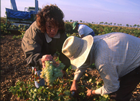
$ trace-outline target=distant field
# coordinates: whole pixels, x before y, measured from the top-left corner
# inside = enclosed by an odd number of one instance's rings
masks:
[[[96,35],[100,35],[112,32],[121,32],[133,35],[137,37],[140,37],[140,28],[132,27],[127,27],[114,25],[110,25],[96,24],[86,23],[82,23],[80,24],[85,24],[89,26],[89,27],[93,29]],[[6,23],[7,20],[6,18],[2,17],[1,18],[1,23],[0,28],[1,26],[1,31],[2,33],[6,33],[7,31],[7,26],[5,25],[7,24],[9,29],[14,30],[22,31],[23,34],[24,32],[29,26],[24,25],[23,27],[22,25],[18,26],[13,25],[9,24],[12,22],[8,22]],[[65,25],[66,33],[70,35],[76,33],[77,33],[77,31],[72,29],[72,22],[65,22]]]

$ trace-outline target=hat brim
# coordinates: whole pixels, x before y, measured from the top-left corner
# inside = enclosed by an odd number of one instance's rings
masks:
[[[83,65],[85,62],[88,56],[94,41],[94,40],[93,36],[89,35],[87,35],[87,36],[82,38],[82,39],[84,42],[84,43],[83,47],[81,51],[77,57],[77,58],[70,60],[72,67],[72,69],[76,69]]]

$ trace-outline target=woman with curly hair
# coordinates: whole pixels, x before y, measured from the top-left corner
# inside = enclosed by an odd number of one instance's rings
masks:
[[[62,72],[65,74],[65,70],[70,66],[70,62],[69,60],[61,51],[63,43],[67,37],[65,33],[64,20],[63,22],[64,15],[60,8],[57,7],[59,6],[53,5],[46,5],[41,11],[37,13],[36,17],[36,21],[33,22],[31,26],[27,29],[22,40],[22,44],[21,45],[23,50],[25,54],[25,58],[27,62],[27,64],[31,67],[36,68],[36,71],[39,76],[42,68],[43,66],[44,68],[44,61],[47,60],[52,60],[55,53],[58,52],[60,53],[59,59],[65,64],[65,67]],[[39,87],[44,85],[44,81],[42,78],[39,84],[35,80],[35,85],[38,89]]]

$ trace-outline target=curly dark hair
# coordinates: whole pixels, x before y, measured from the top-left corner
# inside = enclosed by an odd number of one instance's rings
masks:
[[[49,5],[46,5],[41,11],[37,13],[36,18],[37,25],[40,29],[42,33],[45,33],[46,31],[46,22],[48,22],[54,25],[55,26],[56,26],[60,29],[58,30],[60,33],[64,33],[65,32],[64,21],[63,22],[64,15],[61,9],[57,7],[59,6],[55,5],[51,5],[53,4]]]

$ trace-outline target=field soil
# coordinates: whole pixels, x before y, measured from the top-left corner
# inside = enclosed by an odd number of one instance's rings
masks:
[[[0,46],[0,59],[1,71],[0,69],[1,77],[1,82],[0,91],[1,95],[0,100],[3,101],[25,101],[22,99],[18,98],[18,97],[13,95],[10,93],[9,92],[9,88],[12,86],[14,86],[16,81],[19,80],[23,80],[31,78],[32,74],[31,72],[31,68],[27,66],[25,60],[24,61],[24,56],[23,52],[21,48],[21,39],[13,39],[13,36],[16,35],[21,34],[17,32],[13,32],[10,34],[3,34],[1,35]],[[140,83],[134,91],[132,96],[131,101],[140,101]],[[94,72],[95,73],[100,77],[100,76],[96,70],[93,70],[93,76],[94,74],[95,76]]]

